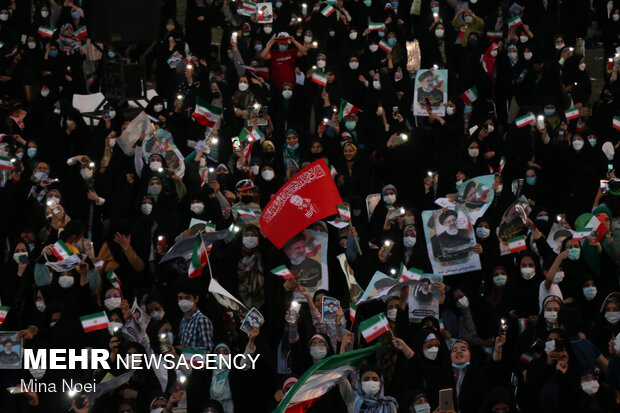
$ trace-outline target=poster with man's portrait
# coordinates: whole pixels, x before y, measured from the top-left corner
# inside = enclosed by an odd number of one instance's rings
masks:
[[[457,190],[462,200],[463,204],[467,209],[471,224],[474,225],[477,220],[484,214],[494,200],[494,194],[493,185],[495,181],[495,175],[491,174],[473,178],[457,185]]]
[[[273,22],[273,18],[272,3],[257,3],[257,22],[264,24],[271,23]]]
[[[430,104],[432,112],[440,116],[445,116],[445,105],[447,102],[448,74],[448,70],[420,70],[416,73],[413,106],[413,112],[414,116],[429,116],[426,105]]]
[[[408,305],[409,313],[409,320],[413,322],[418,322],[425,318],[430,316],[439,319],[439,308],[440,290],[435,287],[435,283],[443,281],[443,277],[438,275],[430,274],[422,274],[419,280],[414,284],[409,287]]]
[[[172,168],[179,178],[184,177],[185,167],[184,158],[174,143],[173,139],[171,134],[162,129],[158,129],[155,134],[144,139],[142,146],[142,152],[144,160],[147,162],[151,155],[156,154],[160,155],[165,162],[163,166],[166,168]]]
[[[501,244],[505,244],[511,239],[525,234],[527,231],[524,221],[531,211],[531,208],[528,201],[525,196],[522,196],[512,203],[506,210],[503,215],[499,225],[497,234]]]
[[[131,341],[137,342],[146,347],[149,345],[149,339],[146,333],[146,328],[150,321],[151,317],[142,311],[135,298],[131,308],[131,319],[127,320],[124,325],[122,330],[122,334]]]
[[[547,243],[554,252],[554,253],[559,254],[561,251],[562,244],[566,238],[573,238],[573,232],[565,227],[564,225],[557,223],[553,223],[551,228],[547,237]]]
[[[329,290],[328,280],[327,257],[328,233],[306,229],[285,243],[283,250],[289,259],[290,263],[288,267],[295,278],[298,284],[307,288],[312,296],[317,289]],[[305,296],[298,292],[294,292],[294,300],[306,302]]]
[[[469,217],[465,208],[461,206],[446,208],[440,210],[422,211],[422,217],[429,258],[433,268],[433,272],[442,276],[462,273],[481,269],[480,256],[472,250],[476,244],[475,234]]]
[[[253,307],[248,313],[245,318],[240,328],[241,331],[245,332],[249,336],[253,328],[257,327],[257,329],[261,327],[265,320],[263,316],[257,309]]]
[[[22,339],[17,337],[18,333],[17,331],[12,332],[6,331],[8,332],[0,332],[0,369],[17,369],[21,368],[22,352],[23,345],[22,344]]]
[[[337,312],[340,308],[340,303],[337,299],[327,296],[323,296],[321,305],[322,309],[322,320],[324,324],[331,324],[336,325]]]

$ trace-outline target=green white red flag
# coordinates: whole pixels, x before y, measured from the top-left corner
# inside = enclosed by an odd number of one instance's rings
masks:
[[[202,275],[202,269],[207,263],[207,249],[205,246],[200,233],[199,232],[196,236],[194,243],[194,247],[188,271],[189,278],[193,278],[198,277]]]
[[[109,321],[107,316],[105,312],[101,312],[83,316],[79,317],[85,333],[87,333],[98,330],[105,329],[109,328]]]
[[[211,128],[213,128],[219,120],[224,111],[224,109],[210,104],[200,98],[196,98],[196,103],[195,110],[192,116],[197,122],[204,126]]]

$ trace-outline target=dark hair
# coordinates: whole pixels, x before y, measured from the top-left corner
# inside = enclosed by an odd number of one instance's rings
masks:
[[[66,242],[71,236],[78,236],[82,237],[85,232],[85,226],[80,221],[76,220],[71,220],[65,225],[64,229],[60,235],[59,234],[59,239]]]
[[[581,329],[583,325],[583,318],[578,310],[574,308],[562,306],[558,313],[558,325],[562,326],[566,331],[569,337],[577,336]]]
[[[447,211],[441,213],[439,217],[439,223],[443,225],[443,223],[449,216],[453,216],[457,219],[458,215],[455,211],[451,210],[447,210]]]
[[[190,295],[194,297],[198,297],[199,295],[199,288],[196,279],[190,279],[188,278],[183,281],[179,286],[178,292],[180,293],[184,293]]]

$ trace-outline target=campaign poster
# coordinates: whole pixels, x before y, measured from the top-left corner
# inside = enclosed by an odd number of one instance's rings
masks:
[[[17,337],[19,333],[16,331],[12,332],[6,331],[4,332],[0,332],[0,369],[17,369],[21,368],[22,352],[22,339]]]
[[[430,104],[432,112],[440,116],[445,116],[445,105],[447,102],[448,74],[448,70],[427,70],[423,69],[416,72],[413,105],[413,112],[414,116],[429,116],[426,105]]]
[[[417,282],[409,287],[408,305],[409,315],[409,320],[413,322],[418,322],[427,317],[434,317],[439,319],[439,309],[440,289],[435,287],[436,283],[443,283],[443,277],[435,274],[422,274]]]
[[[312,296],[317,289],[329,290],[328,277],[327,260],[328,234],[322,232],[306,229],[295,236],[284,244],[283,250],[289,259],[290,263],[288,267],[295,278],[298,284],[307,288]],[[306,302],[305,298],[301,293],[295,292],[293,298],[299,302]]]
[[[494,194],[493,185],[495,181],[495,175],[489,174],[490,175],[479,176],[466,181],[458,185],[457,186],[457,190],[462,200],[463,204],[467,209],[471,224],[474,225],[477,220],[483,215],[492,203],[494,199]]]

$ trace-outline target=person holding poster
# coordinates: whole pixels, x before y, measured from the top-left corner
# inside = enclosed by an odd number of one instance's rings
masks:
[[[445,105],[447,101],[447,89],[448,75],[447,70],[419,70],[416,75],[414,95],[414,116],[430,116],[428,109],[429,105],[432,112],[440,116],[445,116]]]
[[[299,285],[306,287],[312,295],[318,289],[328,289],[327,262],[327,234],[322,232],[311,230],[305,230],[295,236],[284,245],[283,250],[291,262],[289,267]],[[305,300],[302,295],[296,294],[301,301]]]

